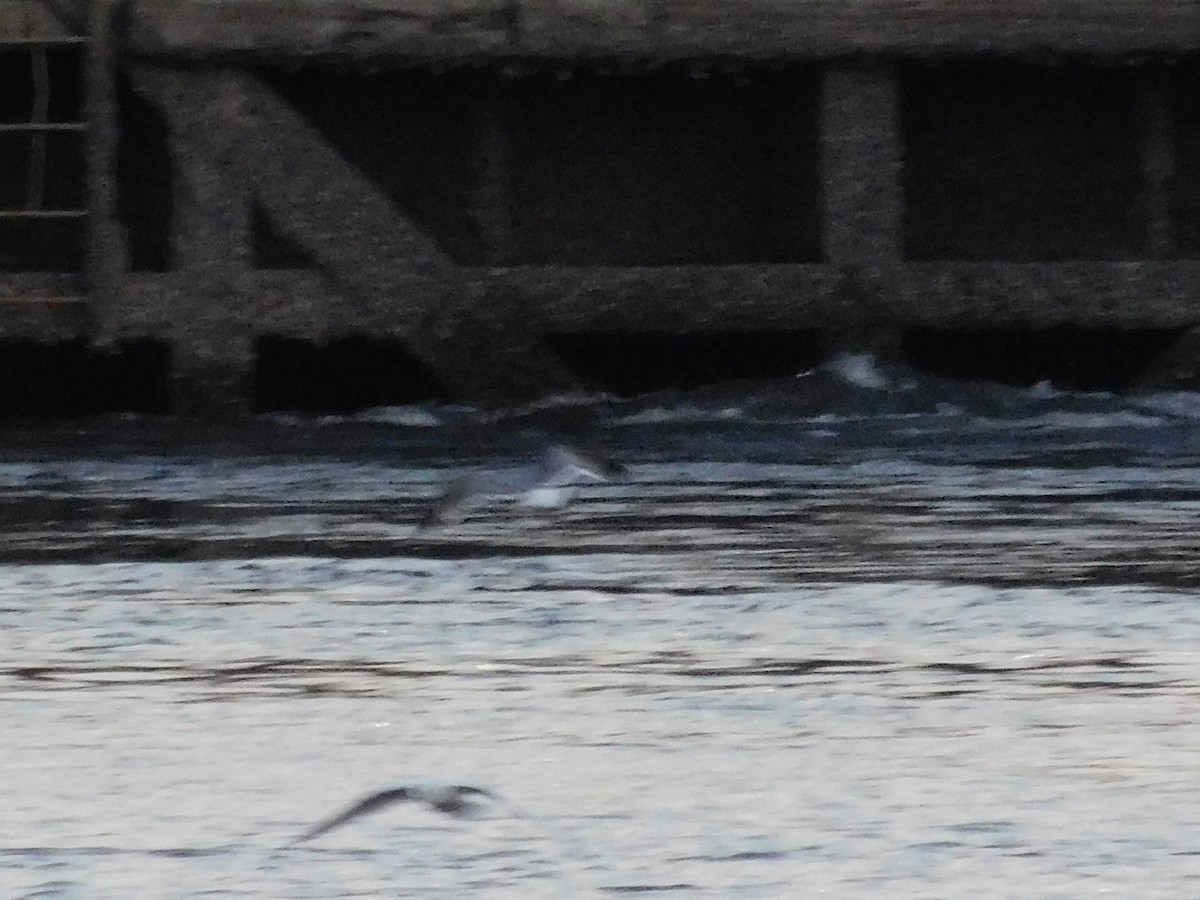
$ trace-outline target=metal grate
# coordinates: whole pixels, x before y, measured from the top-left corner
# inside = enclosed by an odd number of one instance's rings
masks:
[[[87,45],[88,36],[71,33],[65,24],[56,17],[45,0],[0,0],[0,51],[27,53],[33,89],[28,119],[24,121],[0,123],[0,134],[29,134],[29,159],[27,172],[25,204],[19,209],[0,209],[0,220],[82,219],[88,215],[87,208],[46,208],[45,200],[48,162],[47,137],[53,133],[84,136],[89,124],[83,119],[72,121],[49,121],[49,115],[52,86],[49,57],[50,48]]]

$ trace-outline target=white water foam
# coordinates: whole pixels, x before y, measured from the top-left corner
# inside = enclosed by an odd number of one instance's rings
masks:
[[[729,406],[718,409],[705,408],[690,402],[683,402],[674,406],[655,406],[615,419],[613,424],[620,425],[671,424],[691,424],[718,421],[730,421],[744,419],[745,413],[740,407]]]
[[[877,360],[872,354],[862,353],[838,353],[827,362],[823,367],[841,380],[853,386],[871,390],[889,390],[892,386],[891,382],[880,369]]]
[[[398,425],[409,427],[436,427],[444,424],[443,419],[428,408],[414,405],[376,407],[362,411],[353,417],[356,421]]]

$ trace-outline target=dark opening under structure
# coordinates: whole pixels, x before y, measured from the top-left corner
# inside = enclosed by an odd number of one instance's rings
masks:
[[[1145,250],[1138,209],[1142,178],[1139,155],[1138,71],[1128,67],[1041,66],[1011,62],[908,63],[902,70],[906,258],[917,260],[997,260],[1020,262],[1083,259],[1110,260],[1138,258]]]
[[[817,103],[819,80],[813,67],[725,69],[698,63],[639,70],[606,71],[569,65],[542,67],[518,74],[503,66],[436,73],[422,69],[365,72],[314,64],[290,71],[262,70],[267,81],[458,264],[650,265],[815,262],[821,256]],[[280,247],[267,222],[259,221],[259,266],[295,267],[304,257]]]
[[[257,74],[314,125],[341,156],[362,173],[457,263],[468,265],[488,262],[482,234],[472,214],[484,172],[476,160],[480,139],[479,112],[487,96],[489,77],[478,69],[458,69],[437,74],[427,69],[360,70],[352,67],[309,64],[287,70],[262,68]],[[259,221],[259,266],[303,267],[305,261],[267,221]]]
[[[172,265],[171,238],[175,202],[173,195],[175,174],[168,147],[168,129],[162,115],[148,102],[134,91],[127,77],[119,77],[117,81],[117,108],[119,117],[117,165],[117,212],[126,237],[129,268],[134,271],[167,272]]]
[[[817,330],[758,332],[717,332],[676,335],[649,333],[614,333],[596,332],[552,336],[548,342],[569,368],[591,387],[627,397],[669,388],[690,388],[742,379],[785,377],[810,369],[819,363],[823,355],[822,336]]]
[[[519,262],[576,265],[645,265],[816,262],[821,257],[817,104],[819,82],[814,70],[805,67],[724,69],[700,62],[636,74],[612,75],[581,69],[541,73],[503,85],[511,120],[511,167],[514,258]]]
[[[22,340],[1,340],[0,345],[0,382],[5,388],[0,394],[0,417],[73,418],[114,413],[168,414],[172,411],[170,350],[164,341],[138,340],[120,344],[112,351],[92,349],[80,340],[48,344]]]
[[[87,217],[84,193],[86,124],[84,120],[80,71],[83,55],[78,46],[0,45],[0,182],[0,271],[79,273],[85,266]]]
[[[1180,329],[1145,329],[1085,328],[1064,326],[1044,329],[1024,328],[999,328],[970,330],[916,329],[906,334],[901,351],[907,362],[928,373],[953,379],[997,382],[1018,386],[1029,386],[1046,381],[1061,389],[1093,391],[1118,391],[1134,386],[1140,376],[1180,337]]]
[[[1200,53],[1192,55],[1187,62],[1172,67],[1168,84],[1172,101],[1170,125],[1176,143],[1174,176],[1171,181],[1171,211],[1180,255],[1185,258],[1200,259],[1200,115],[1196,115],[1200,107]]]
[[[350,413],[373,407],[408,404],[445,398],[441,388],[425,368],[396,341],[351,336],[323,344],[291,338],[266,337],[257,341],[252,390],[255,412],[288,411],[325,414]]]

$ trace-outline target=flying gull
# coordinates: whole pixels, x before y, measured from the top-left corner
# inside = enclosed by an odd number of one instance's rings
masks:
[[[585,481],[605,481],[624,474],[625,468],[617,461],[582,451],[578,448],[560,444],[552,444],[543,451],[538,462],[530,466],[503,470],[480,470],[454,479],[426,514],[419,527],[424,528],[461,522],[470,507],[507,498],[516,498],[522,506],[546,508],[562,507],[577,494],[579,484]]]
[[[294,846],[315,839],[332,830],[364,816],[403,802],[415,802],[423,804],[435,811],[457,818],[473,818],[489,805],[497,807],[508,815],[525,822],[535,822],[534,818],[492,792],[474,786],[430,782],[422,784],[394,785],[366,796],[345,810],[318,824],[290,843]],[[553,836],[536,830],[532,833],[548,839],[547,848],[553,856],[561,856],[561,850],[556,847]],[[564,882],[573,881],[571,867],[564,858],[559,860],[562,866],[559,876]],[[578,896],[591,892],[589,886],[575,885],[565,891],[565,896]]]
[[[298,838],[294,843],[306,842],[364,815],[381,810],[401,802],[415,802],[422,803],[434,810],[458,818],[471,818],[481,810],[481,801],[498,802],[499,798],[493,793],[474,786],[442,784],[392,786],[368,795],[342,812],[320,823]]]

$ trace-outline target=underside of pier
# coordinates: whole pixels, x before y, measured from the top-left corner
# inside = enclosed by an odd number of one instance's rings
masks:
[[[804,367],[838,346],[870,347],[945,368],[982,334],[1044,346],[1089,342],[1138,357],[1113,386],[1196,386],[1200,369],[1200,5],[1188,0],[933,0],[920,4],[867,0],[441,0],[12,0],[0,12],[0,213],[0,374],[35,345],[105,361],[111,376],[141,365],[166,387],[148,390],[138,410],[220,414],[307,401],[276,386],[354,379],[360,405],[440,397],[498,406],[594,387],[635,393],[639,380],[605,374],[604,358],[652,370],[671,357],[682,381]]]

